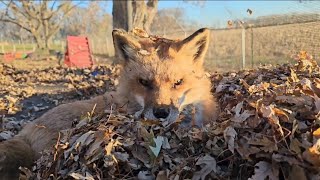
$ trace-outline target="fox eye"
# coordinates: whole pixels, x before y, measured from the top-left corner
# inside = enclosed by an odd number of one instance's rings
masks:
[[[151,88],[152,86],[151,82],[147,80],[140,78],[138,79],[140,80],[138,80],[141,85],[145,87]]]
[[[175,88],[183,83],[183,79],[179,79],[181,80],[176,81],[173,86],[173,88]]]

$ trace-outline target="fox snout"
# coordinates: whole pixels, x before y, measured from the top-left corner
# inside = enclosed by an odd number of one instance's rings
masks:
[[[162,118],[164,119],[168,117],[170,113],[171,109],[171,107],[167,105],[159,105],[161,106],[157,106],[153,107],[153,115],[157,118],[159,119]]]

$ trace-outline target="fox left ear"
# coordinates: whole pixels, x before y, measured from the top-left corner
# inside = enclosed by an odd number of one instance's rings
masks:
[[[178,52],[180,52],[189,56],[192,56],[193,60],[198,63],[198,62],[202,64],[204,57],[207,51],[209,45],[210,33],[209,29],[205,28],[202,28],[197,31],[185,39],[179,42],[178,45]]]
[[[141,45],[138,40],[131,35],[129,33],[122,29],[114,29],[112,33],[114,46],[115,50],[115,54],[125,61],[125,62],[135,59],[136,53],[141,47]]]

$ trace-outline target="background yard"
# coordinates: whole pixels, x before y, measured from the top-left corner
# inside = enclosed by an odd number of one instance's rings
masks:
[[[306,51],[316,59],[319,59],[320,39],[319,28],[320,30],[320,4],[316,2],[291,2],[287,8],[288,13],[280,12],[274,14],[271,12],[267,15],[259,16],[260,12],[247,6],[247,11],[239,12],[230,10],[228,4],[220,7],[229,13],[221,15],[220,21],[216,21],[220,17],[212,17],[215,19],[204,21],[200,19],[198,23],[195,17],[191,18],[188,16],[190,12],[189,7],[202,9],[203,4],[184,2],[181,7],[160,8],[149,28],[151,34],[155,34],[169,38],[184,38],[199,28],[206,27],[211,30],[211,43],[206,58],[205,67],[210,71],[239,70],[243,68],[254,68],[260,65],[267,64],[273,64],[294,63],[292,56],[298,52],[302,51]],[[56,51],[65,52],[67,35],[81,35],[88,36],[91,49],[96,60],[100,63],[109,63],[113,61],[114,52],[111,35],[112,25],[112,16],[104,7],[110,8],[110,4],[101,2],[102,3],[94,2],[76,6],[63,20],[60,30],[52,37],[50,43],[50,49]],[[9,23],[2,23],[3,31],[0,32],[0,53],[17,52],[29,52],[36,51],[38,47],[36,42],[28,32],[24,31],[21,27],[13,25]],[[40,68],[42,65],[41,61],[30,62],[26,58],[26,66],[32,64],[35,68],[38,62]],[[16,62],[11,62],[14,66],[22,63]],[[55,65],[55,62],[49,61],[50,66]],[[212,3],[206,4],[211,7]]]

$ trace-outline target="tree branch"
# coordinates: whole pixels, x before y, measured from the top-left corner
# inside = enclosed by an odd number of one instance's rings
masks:
[[[7,22],[12,23],[22,28],[23,29],[24,29],[29,32],[32,33],[30,29],[15,21],[8,19],[4,19],[0,20],[3,22]]]
[[[50,9],[51,9],[52,12],[54,7],[55,6],[56,0],[54,0]]]

